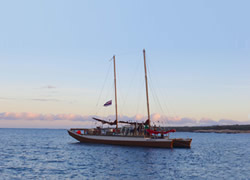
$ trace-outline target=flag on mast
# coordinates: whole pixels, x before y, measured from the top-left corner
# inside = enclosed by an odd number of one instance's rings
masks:
[[[112,100],[107,101],[104,105],[105,107],[108,106],[112,105]]]

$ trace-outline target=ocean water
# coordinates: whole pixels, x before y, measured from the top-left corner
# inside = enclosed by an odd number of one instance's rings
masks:
[[[178,179],[250,179],[250,134],[227,134],[205,133],[178,133],[172,134],[172,137],[188,137],[193,138],[192,149],[162,149],[156,148],[126,147],[107,145],[81,144],[68,135],[66,130],[34,129],[0,129],[0,179],[100,179]]]

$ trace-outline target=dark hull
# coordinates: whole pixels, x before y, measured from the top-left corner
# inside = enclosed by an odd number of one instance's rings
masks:
[[[104,144],[116,145],[125,146],[135,146],[148,147],[167,148],[173,148],[173,140],[167,140],[161,139],[163,140],[155,139],[149,139],[133,137],[125,137],[105,136],[100,136],[84,135],[80,135],[70,130],[68,130],[69,135],[76,139],[77,140],[83,143],[87,143]]]
[[[184,139],[180,138],[178,139],[172,139],[173,141],[173,147],[176,148],[191,148],[191,145],[192,139]]]

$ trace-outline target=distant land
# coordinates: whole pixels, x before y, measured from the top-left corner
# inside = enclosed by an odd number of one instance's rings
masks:
[[[166,129],[176,129],[177,132],[191,132],[208,133],[250,133],[250,125],[215,125],[213,126],[193,126],[175,127],[169,127]]]

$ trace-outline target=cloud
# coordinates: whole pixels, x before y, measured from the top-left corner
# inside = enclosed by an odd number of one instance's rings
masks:
[[[145,116],[141,114],[138,114],[134,116],[133,119],[137,121],[140,121],[145,119]]]
[[[51,101],[49,102],[60,102],[63,100],[58,99],[54,99],[50,98],[52,99],[44,98],[39,98],[25,99],[19,98],[21,99],[15,98],[1,97],[0,96],[0,100],[12,100],[10,101],[15,100],[19,100],[34,101],[47,102]]]
[[[95,117],[93,116],[86,116],[75,114],[44,114],[38,113],[24,112],[20,113],[8,112],[4,112],[0,113],[0,120],[22,120],[31,121],[35,120],[46,121],[56,121],[61,120],[59,121],[77,122],[81,122],[88,123],[93,122],[92,117]],[[250,122],[243,122],[234,120],[226,119],[222,119],[218,121],[213,120],[208,118],[203,118],[199,120],[195,119],[196,118],[180,117],[171,117],[165,116],[158,114],[153,114],[152,113],[151,118],[153,124],[159,124],[165,126],[200,126],[221,125],[246,124],[250,124]],[[125,116],[118,116],[119,120],[127,121],[131,121],[144,122],[147,118],[148,117],[143,115],[139,114],[131,117]],[[105,117],[100,117],[98,118],[106,119],[112,121],[116,118],[113,114],[109,116]]]
[[[33,98],[35,99],[30,99],[28,100],[36,101],[40,101],[45,102],[43,101],[47,102],[50,101],[55,102],[59,102],[62,100],[56,99],[47,99],[37,98]]]
[[[0,97],[0,100],[17,100],[14,98],[12,98]]]
[[[195,119],[185,117],[183,118],[178,119],[180,120],[176,120],[172,119],[174,120],[171,119],[169,120],[171,125],[174,124],[172,125],[183,126],[193,126],[198,124],[197,120]]]
[[[236,120],[225,119],[221,119],[221,121],[220,119],[218,123],[221,125],[235,124],[242,124],[242,122],[234,121]]]
[[[15,100],[21,100],[32,101],[47,102],[62,102],[62,100],[58,99],[54,99],[50,98],[52,99],[44,98],[39,98],[25,99],[12,98],[8,98],[0,97],[0,100],[12,100],[10,101]]]
[[[47,121],[62,120],[79,121],[85,121],[90,120],[88,116],[84,116],[73,114],[44,114],[36,113],[24,112],[20,113],[6,112],[2,112],[4,113],[0,113],[0,120],[43,120]]]
[[[41,89],[55,89],[57,87],[50,85],[45,86],[41,87]]]
[[[202,118],[199,122],[200,125],[205,126],[216,125],[220,124],[216,121],[208,118]]]

